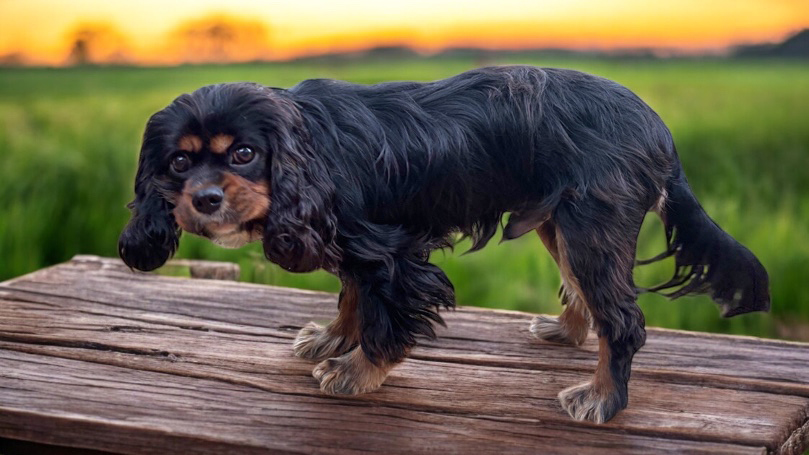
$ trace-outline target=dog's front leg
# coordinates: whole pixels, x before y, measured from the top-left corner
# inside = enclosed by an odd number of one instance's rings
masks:
[[[359,394],[372,391],[381,386],[391,369],[405,358],[416,342],[416,335],[434,337],[433,323],[442,321],[437,311],[440,306],[449,307],[454,305],[454,290],[446,275],[437,267],[427,262],[427,255],[424,248],[410,242],[410,237],[395,232],[379,235],[376,242],[396,240],[396,244],[376,245],[369,251],[369,237],[364,237],[362,245],[345,247],[341,274],[345,282],[350,282],[356,295],[355,318],[344,317],[342,307],[340,321],[355,321],[358,345],[341,355],[326,359],[316,366],[313,373],[323,391],[332,394]]]
[[[358,345],[359,341],[358,304],[358,288],[355,282],[343,276],[338,306],[339,312],[337,318],[324,327],[312,321],[301,329],[296,338],[293,347],[296,356],[306,359],[320,362],[326,359],[343,355]]]

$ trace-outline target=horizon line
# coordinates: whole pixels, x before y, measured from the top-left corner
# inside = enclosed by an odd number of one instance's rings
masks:
[[[69,56],[65,56],[58,62],[51,60],[33,57],[21,50],[12,50],[0,55],[0,67],[46,67],[101,66],[164,67],[190,65],[212,65],[266,63],[293,63],[298,61],[337,58],[366,58],[379,51],[405,51],[412,55],[395,57],[433,58],[452,53],[468,52],[482,54],[468,56],[473,58],[485,57],[489,54],[509,54],[530,53],[552,55],[559,57],[634,58],[667,59],[686,58],[731,58],[739,49],[760,46],[776,46],[801,33],[809,31],[809,27],[799,27],[785,33],[780,41],[746,42],[733,43],[719,47],[692,48],[688,47],[643,45],[623,46],[532,46],[528,43],[524,46],[487,47],[454,43],[439,47],[426,47],[404,43],[369,43],[365,46],[341,48],[330,50],[306,49],[286,55],[266,55],[243,59],[235,58],[218,60],[188,61],[173,59],[154,59],[130,56],[123,60],[109,59],[77,64],[69,62]]]

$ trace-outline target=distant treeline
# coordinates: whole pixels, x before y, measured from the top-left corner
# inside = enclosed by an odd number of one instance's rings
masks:
[[[706,55],[684,54],[673,49],[639,48],[630,48],[611,50],[580,50],[560,48],[547,48],[508,50],[487,49],[470,47],[456,47],[429,54],[430,58],[471,58],[483,62],[490,60],[514,57],[522,55],[553,57],[616,58],[650,59],[682,56],[697,57],[714,57],[716,54]],[[726,56],[743,58],[750,57],[794,58],[809,59],[809,27],[796,33],[777,43],[762,43],[739,45],[729,48]],[[356,60],[365,58],[384,59],[399,59],[425,57],[425,54],[406,46],[382,46],[359,51],[323,54],[296,58],[293,61],[326,62],[334,62]]]
[[[528,49],[488,49],[472,47],[450,47],[435,53],[425,53],[405,45],[372,47],[355,51],[335,52],[291,58],[287,61],[333,64],[369,59],[373,60],[434,59],[471,59],[481,66],[496,61],[523,57],[623,59],[656,59],[676,57],[697,58],[782,58],[809,59],[809,27],[789,36],[781,42],[745,44],[729,47],[724,51],[714,51],[701,54],[683,51],[675,48],[660,48],[642,47],[607,50],[601,49],[540,48]],[[214,15],[182,24],[170,34],[165,61],[148,63],[162,65],[174,64],[229,63],[256,63],[274,61],[267,38],[268,31],[260,22]],[[124,36],[110,25],[102,24],[82,24],[70,33],[71,49],[64,62],[69,66],[125,66],[145,64],[131,55]],[[23,53],[13,52],[0,57],[0,66],[25,66],[33,64]]]
[[[803,30],[791,36],[779,43],[764,43],[738,46],[734,48],[732,54],[739,57],[775,57],[798,58],[809,58],[809,29],[803,29]]]

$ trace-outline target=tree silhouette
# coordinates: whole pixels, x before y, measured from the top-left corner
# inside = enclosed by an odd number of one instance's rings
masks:
[[[245,61],[263,59],[268,56],[268,31],[266,26],[258,21],[238,18],[222,15],[214,15],[185,22],[175,29],[172,36],[181,61],[197,63],[207,63]]]
[[[69,31],[67,37],[71,44],[71,48],[67,58],[67,63],[73,65],[82,65],[104,63],[124,63],[128,61],[126,46],[126,42],[122,34],[114,26],[104,23],[84,23],[76,26]]]

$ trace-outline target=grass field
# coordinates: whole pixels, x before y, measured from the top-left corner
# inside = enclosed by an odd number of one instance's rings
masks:
[[[118,233],[129,217],[124,205],[130,200],[140,137],[147,117],[179,94],[209,83],[248,80],[285,88],[304,78],[331,77],[363,83],[407,79],[426,81],[444,77],[474,67],[472,60],[420,60],[349,63],[331,66],[300,63],[162,68],[0,69],[0,280],[65,260],[79,252],[115,256]],[[773,315],[749,315],[722,321],[708,298],[690,298],[672,302],[649,294],[640,298],[649,325],[765,336],[796,337],[792,329],[809,326],[809,141],[809,64],[772,61],[638,61],[548,60],[516,57],[504,63],[526,63],[579,69],[611,78],[631,88],[650,104],[670,126],[692,187],[713,219],[757,254],[771,274]],[[434,258],[455,282],[459,304],[554,313],[560,312],[556,297],[559,280],[555,265],[534,235],[498,245],[496,240],[479,253],[461,256],[467,245],[461,243],[454,252],[436,252]],[[236,261],[242,265],[244,280],[315,289],[338,290],[338,280],[323,272],[294,276],[264,261],[258,244],[236,251],[222,250],[201,239],[184,236],[178,256]],[[663,250],[663,232],[659,221],[650,215],[641,235],[640,256],[647,257]],[[638,284],[649,285],[669,277],[673,265],[669,262],[636,270]]]

